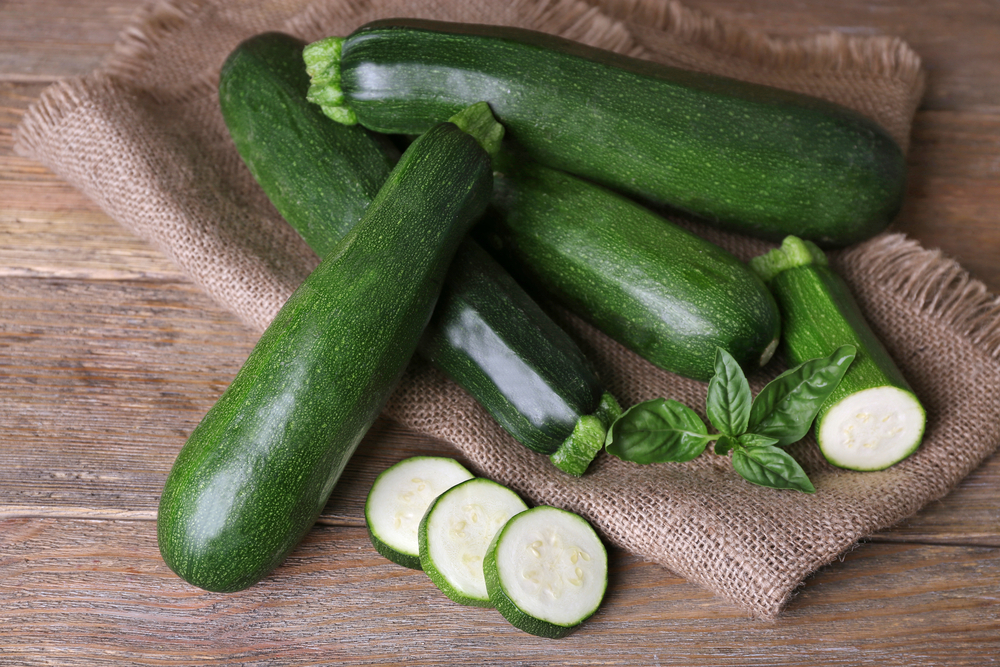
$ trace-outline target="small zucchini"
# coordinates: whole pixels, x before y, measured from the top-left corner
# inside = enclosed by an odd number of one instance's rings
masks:
[[[783,317],[783,347],[789,364],[798,364],[812,358],[828,355],[841,345],[853,345],[857,350],[855,358],[838,386],[822,405],[815,421],[816,440],[825,458],[835,466],[859,471],[882,470],[906,458],[918,448],[924,433],[926,417],[923,407],[897,366],[866,320],[844,280],[831,269],[823,252],[812,243],[788,236],[779,248],[751,260],[751,268],[766,282],[777,298]]]
[[[497,160],[492,206],[472,234],[523,284],[530,285],[551,295],[610,336],[664,370],[707,382],[714,373],[717,347],[725,349],[749,372],[766,364],[778,345],[780,321],[777,305],[764,284],[742,262],[724,250],[684,230],[630,200],[579,178],[502,152]]]
[[[440,302],[417,349],[476,398],[506,430],[529,449],[547,455],[558,468],[575,475],[582,475],[603,445],[607,430],[622,411],[614,397],[603,388],[588,361],[574,342],[484,249],[468,239],[456,254]]]
[[[479,114],[477,122],[459,122],[476,133],[474,137],[450,121],[436,125],[410,145],[361,219],[296,290],[273,320],[226,391],[200,422],[182,448],[166,480],[159,504],[157,530],[160,552],[169,567],[189,583],[210,591],[227,592],[244,589],[260,580],[281,563],[315,522],[352,453],[379,413],[408,362],[434,306],[452,255],[488,202],[492,183],[491,156],[481,143],[493,147],[501,130],[483,104],[461,112],[465,116]]]
[[[620,411],[614,397],[606,393],[580,349],[488,254],[468,238],[457,252],[434,315],[418,348],[421,353],[474,397],[515,439],[533,450],[550,456],[555,466],[573,475],[581,475],[602,446],[607,428]],[[276,208],[322,258],[330,252],[361,216],[388,175],[399,154],[395,148],[359,125],[347,126],[330,121],[316,105],[305,100],[308,80],[302,61],[303,41],[280,33],[265,33],[246,40],[228,58],[220,76],[220,100],[224,118],[238,151]]]
[[[308,95],[334,119],[389,133],[417,133],[475,101],[485,100],[512,137],[538,162],[582,176],[645,201],[657,202],[721,226],[775,240],[792,233],[824,244],[843,245],[865,239],[882,230],[897,214],[905,191],[906,163],[902,150],[880,126],[852,110],[809,96],[622,56],[539,32],[507,27],[450,23],[411,19],[389,19],[366,24],[347,37],[333,37],[308,45],[304,55],[313,84]]]

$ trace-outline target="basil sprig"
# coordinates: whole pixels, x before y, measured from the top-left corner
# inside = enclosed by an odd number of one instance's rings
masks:
[[[855,346],[843,345],[827,357],[810,360],[783,373],[769,383],[753,399],[745,374],[732,356],[721,348],[717,351],[714,375],[709,383],[706,406],[709,422],[719,432],[711,433],[696,412],[678,401],[659,398],[637,404],[624,411],[608,431],[605,447],[609,453],[623,460],[642,464],[689,461],[700,455],[712,441],[716,455],[730,455],[734,470],[749,482],[767,487],[814,492],[814,487],[797,461],[782,448],[800,440],[807,434],[822,404],[837,386],[856,355]]]

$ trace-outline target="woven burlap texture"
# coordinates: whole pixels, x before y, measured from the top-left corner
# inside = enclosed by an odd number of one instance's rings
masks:
[[[25,116],[14,137],[18,152],[36,159],[88,195],[121,224],[160,248],[220,303],[260,332],[318,260],[269,204],[233,148],[217,107],[216,84],[221,63],[240,39],[265,30],[284,30],[308,40],[347,33],[370,19],[401,16],[513,25],[547,31],[630,55],[799,90],[845,104],[875,118],[905,147],[924,81],[918,58],[905,44],[893,38],[822,35],[801,40],[776,40],[673,3],[648,0],[518,0],[510,3],[327,0],[323,2],[174,0],[149,4],[99,71],[51,86]],[[637,466],[601,455],[584,478],[570,478],[508,437],[468,395],[425,364],[415,359],[384,414],[421,432],[449,441],[479,473],[511,486],[534,503],[554,504],[583,514],[611,542],[701,584],[758,618],[775,618],[805,578],[873,532],[896,523],[944,495],[1000,444],[1000,303],[953,262],[899,234],[888,233],[832,257],[872,323],[925,404],[930,418],[924,444],[915,456],[884,472],[861,474],[834,469],[823,461],[811,437],[791,448],[819,490],[813,495],[764,489],[746,483],[734,473],[727,458],[707,454],[690,463]],[[557,307],[553,311],[593,359],[608,386],[624,405],[664,395],[703,410],[707,385],[661,372]],[[683,223],[745,260],[771,247],[766,243]],[[782,369],[780,359],[750,379],[755,392]]]

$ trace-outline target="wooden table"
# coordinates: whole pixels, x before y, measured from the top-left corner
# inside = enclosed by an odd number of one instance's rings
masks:
[[[158,252],[120,228],[93,204],[42,166],[13,154],[11,132],[31,102],[53,81],[94,69],[139,4],[125,0],[0,0],[0,665],[95,665],[530,664],[715,665],[998,664],[1000,649],[1000,458],[990,459],[948,496],[893,530],[884,531],[809,579],[777,623],[760,622],[658,566],[616,551],[605,606],[581,631],[561,641],[546,641],[513,630],[492,610],[463,608],[444,599],[423,574],[392,565],[377,555],[367,541],[360,508],[374,474],[404,456],[422,452],[455,455],[448,445],[422,438],[384,421],[376,425],[336,491],[320,524],[280,570],[253,589],[234,595],[212,595],[183,584],[160,561],[155,538],[155,510],[163,479],[184,439],[238,369],[255,340],[251,333],[207,298]],[[1000,293],[1000,8],[994,0],[925,3],[908,0],[798,0],[706,0],[701,8],[783,36],[837,29],[856,34],[895,34],[907,40],[924,58],[930,85],[913,130],[911,187],[897,228],[957,259],[994,293]]]

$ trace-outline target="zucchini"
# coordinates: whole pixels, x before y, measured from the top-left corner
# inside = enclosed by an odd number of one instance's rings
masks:
[[[925,410],[888,352],[868,323],[843,279],[829,267],[825,254],[815,244],[788,236],[779,248],[751,260],[750,267],[764,279],[777,298],[784,322],[783,348],[789,364],[798,364],[808,359],[825,356],[841,345],[854,345],[857,351],[855,358],[838,386],[820,407],[814,426],[816,440],[825,458],[835,466],[859,471],[882,470],[906,458],[918,448],[924,433],[926,420]]]
[[[593,325],[662,369],[707,382],[714,373],[717,348],[723,348],[750,372],[768,363],[779,342],[780,318],[777,305],[765,285],[742,262],[714,244],[684,230],[630,200],[580,178],[531,162],[519,161],[502,152],[498,158],[492,205],[472,234],[521,282],[554,297]]]
[[[614,398],[606,393],[580,349],[488,254],[468,238],[459,248],[434,315],[418,348],[421,353],[474,397],[516,440],[533,450],[551,456],[554,465],[569,473],[581,476],[602,445],[607,428],[620,411]],[[305,100],[309,80],[302,63],[303,42],[282,33],[262,33],[243,42],[230,55],[220,74],[220,101],[226,123],[238,151],[276,208],[322,258],[358,220],[389,174],[399,151],[361,126],[347,126],[329,121],[317,106]]]
[[[305,99],[310,80],[302,66],[303,41],[282,33],[270,32],[254,36],[242,42],[227,58],[220,72],[219,95],[220,109],[229,132],[243,160],[276,209],[322,257],[356,224],[385,181],[399,157],[399,152],[386,138],[356,126],[346,126],[330,122]]]
[[[438,588],[450,599],[464,605],[486,607],[492,606],[486,586],[483,568],[483,559],[495,533],[513,516],[528,509],[519,496],[509,489],[486,478],[474,478],[451,487],[431,503],[420,522],[418,532],[420,562],[423,570]]]
[[[487,203],[491,192],[492,171],[490,154],[479,143],[495,147],[499,128],[483,104],[461,112],[479,119],[455,118],[477,135],[473,136],[451,122],[435,125],[408,148],[362,218],[295,291],[261,337],[231,384],[190,435],[168,475],[159,504],[157,532],[161,554],[171,570],[190,583],[210,591],[231,592],[251,586],[280,564],[313,525],[352,453],[379,413],[408,362],[434,306],[451,256]]]
[[[902,150],[880,126],[856,112],[816,98],[741,81],[669,67],[605,51],[546,34],[515,28],[392,18],[367,24],[346,37],[333,37],[309,44],[304,55],[313,84],[308,95],[334,119],[347,124],[357,122],[379,132],[417,133],[474,101],[485,100],[512,137],[536,160],[605,185],[645,201],[661,204],[724,227],[776,241],[791,233],[828,245],[844,245],[865,239],[884,229],[898,212],[905,191],[906,163]]]
[[[560,638],[570,633],[596,612],[602,601],[607,587],[608,565],[607,553],[600,539],[589,523],[577,515],[554,507],[538,506],[512,517],[496,535],[486,551],[483,568],[490,602],[514,626],[528,633],[548,638]]]
[[[616,399],[604,390],[590,364],[573,340],[556,325],[500,265],[477,244],[468,239],[456,254],[440,302],[417,349],[476,398],[509,433],[531,450],[548,455],[557,468],[581,476],[603,445],[608,428],[621,411]]]
[[[392,562],[414,569],[421,569],[417,533],[420,522],[428,507],[438,495],[455,485],[475,476],[451,457],[417,456],[400,461],[379,474],[372,486],[366,499],[364,510],[366,525],[370,540],[378,552]]]

